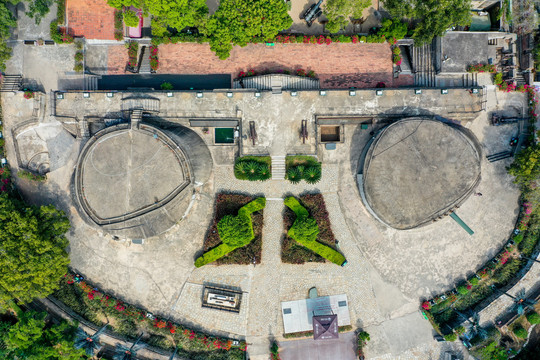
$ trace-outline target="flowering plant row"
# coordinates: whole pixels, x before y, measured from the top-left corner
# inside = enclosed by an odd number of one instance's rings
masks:
[[[158,47],[156,46],[150,46],[150,57],[149,55],[150,62],[150,66],[153,71],[157,71],[158,67],[159,69],[158,51]]]
[[[84,281],[80,275],[69,273],[64,276],[64,281],[69,285],[78,287],[85,295],[84,301],[91,309],[101,309],[111,316],[121,319],[128,319],[133,321],[141,326],[145,326],[147,331],[164,334],[169,334],[177,339],[187,342],[186,351],[191,347],[199,349],[206,349],[206,351],[214,351],[221,350],[228,351],[233,348],[233,343],[230,339],[214,337],[191,330],[186,328],[181,325],[156,316],[141,309],[137,308],[103,292],[86,281]],[[234,347],[243,351],[247,351],[247,345],[245,341],[240,341],[238,346]]]
[[[470,73],[478,72],[483,73],[483,72],[494,73],[496,72],[496,66],[491,64],[476,64],[474,65],[470,65],[467,70]]]
[[[128,49],[128,66],[134,69],[137,65],[138,45],[138,43],[134,41],[127,43],[126,45]]]

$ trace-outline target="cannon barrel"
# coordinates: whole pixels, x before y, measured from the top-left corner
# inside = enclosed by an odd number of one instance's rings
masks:
[[[310,21],[314,18],[317,13],[323,1],[324,0],[319,0],[319,2],[318,3],[313,5],[308,9],[304,15],[304,19],[309,22]]]

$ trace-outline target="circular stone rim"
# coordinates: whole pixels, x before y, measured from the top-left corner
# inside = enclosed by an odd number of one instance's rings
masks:
[[[481,179],[482,166],[481,155],[482,153],[481,146],[475,136],[470,130],[458,125],[427,117],[413,117],[411,118],[404,118],[394,122],[380,129],[378,133],[374,135],[366,145],[364,152],[362,168],[362,182],[359,187],[361,194],[361,198],[364,205],[372,216],[385,225],[396,230],[409,230],[421,227],[434,222],[451,213],[453,209],[457,208],[472,194],[473,190],[479,183]],[[372,159],[371,155],[378,142],[389,129],[393,127],[409,121],[429,121],[446,126],[457,132],[471,147],[474,151],[478,162],[478,174],[467,190],[450,204],[440,210],[435,212],[424,219],[420,219],[416,224],[409,226],[397,227],[386,222],[373,208],[367,199],[367,195],[365,176],[367,170]]]
[[[162,207],[178,197],[193,181],[189,164],[188,158],[183,149],[173,140],[161,130],[154,126],[140,123],[138,128],[132,128],[130,124],[120,124],[102,129],[92,136],[84,146],[78,158],[75,173],[75,196],[80,207],[89,218],[96,224],[100,226],[112,225],[141,217]],[[158,140],[162,141],[173,153],[177,159],[184,175],[184,181],[175,188],[164,198],[156,203],[146,206],[126,214],[105,219],[98,216],[88,202],[84,194],[83,178],[84,170],[84,163],[90,151],[99,139],[112,133],[129,131],[132,130],[143,132],[149,136],[157,136]]]

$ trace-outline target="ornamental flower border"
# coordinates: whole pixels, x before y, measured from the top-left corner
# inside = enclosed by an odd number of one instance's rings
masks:
[[[223,350],[228,351],[233,348],[237,348],[242,351],[247,351],[247,343],[244,341],[239,341],[239,345],[233,347],[233,340],[229,339],[212,336],[198,332],[150,313],[144,310],[131,305],[100,290],[89,282],[84,280],[79,280],[79,275],[69,271],[62,280],[69,285],[76,286],[84,292],[88,300],[114,310],[119,318],[128,318],[132,319],[137,323],[145,323],[155,330],[157,335],[169,334],[183,337],[191,342],[196,342],[210,350]]]
[[[149,47],[150,55],[149,57],[150,61],[150,66],[153,72],[155,72],[158,70],[159,66],[158,47],[159,46],[151,46]]]

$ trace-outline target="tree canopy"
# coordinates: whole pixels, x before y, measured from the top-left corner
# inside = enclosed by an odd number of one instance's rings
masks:
[[[508,173],[516,177],[515,182],[523,188],[529,186],[530,182],[539,178],[540,176],[540,145],[535,145],[526,148],[517,154],[514,161],[508,168]]]
[[[37,360],[77,360],[84,359],[84,350],[74,348],[74,340],[76,327],[64,321],[59,324],[54,324],[50,325],[45,322],[46,313],[40,313],[32,311],[28,311],[20,314],[18,321],[14,324],[7,322],[0,322],[0,358],[12,360],[18,359]]]
[[[412,19],[416,22],[412,37],[419,44],[428,43],[436,36],[442,36],[446,30],[454,26],[464,26],[470,24],[471,18],[471,0],[384,0],[385,8],[394,17],[403,17]]]
[[[1,193],[0,199],[0,252],[0,308],[13,299],[18,299],[23,302],[28,302],[37,297],[45,297],[56,289],[61,278],[66,274],[69,259],[66,249],[68,242],[64,234],[70,229],[70,224],[63,212],[58,210],[51,205],[38,207],[27,205],[20,201],[12,198],[6,193]]]
[[[210,39],[210,47],[220,59],[225,59],[229,56],[233,45],[246,46],[250,40],[256,37],[260,37],[264,39],[272,39],[281,31],[288,28],[292,25],[292,18],[288,15],[286,5],[283,0],[222,0],[216,13],[210,17],[207,24],[206,32]]]
[[[356,19],[361,18],[363,11],[371,5],[371,0],[327,0],[324,5],[324,13],[328,20],[325,29],[333,33],[335,33],[339,31],[347,25],[349,21],[349,17]]]
[[[153,15],[152,22],[152,31],[154,36],[162,36],[167,30],[167,26],[180,31],[187,27],[194,27],[203,26],[207,18],[208,10],[205,0],[108,0],[109,5],[120,10],[124,7],[128,7],[133,6],[142,10],[147,14]]]

